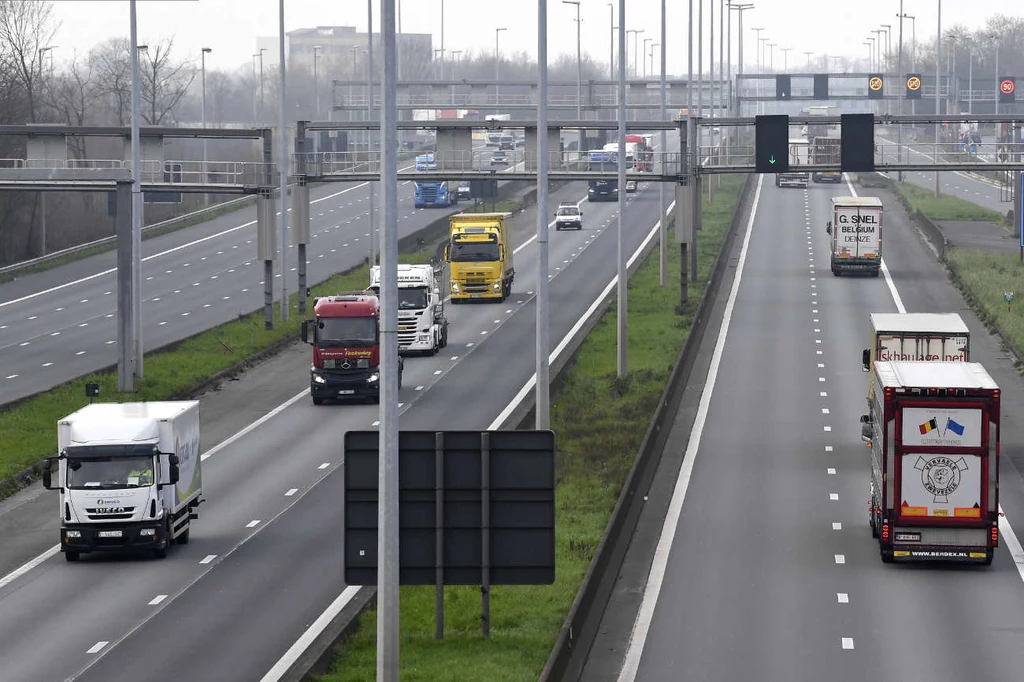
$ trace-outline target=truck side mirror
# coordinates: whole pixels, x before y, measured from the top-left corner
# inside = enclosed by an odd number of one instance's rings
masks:
[[[444,256],[445,260],[448,260],[450,255],[450,244],[446,244],[444,247]]]
[[[873,429],[871,423],[866,423],[862,425],[861,440],[868,443],[873,443]]]
[[[865,424],[870,424],[871,422],[871,418],[870,416],[866,414],[862,414],[860,417],[860,423]]]
[[[52,480],[51,475],[52,460],[48,458],[43,461],[42,480],[43,487],[48,490],[52,489]]]
[[[501,260],[506,260],[506,249],[504,245],[500,245],[499,249],[500,257]]]
[[[832,233],[832,223],[830,220],[826,225],[826,232],[831,235]]]
[[[869,371],[870,365],[870,349],[864,349],[862,352],[862,359],[863,371]]]
[[[180,478],[179,461],[178,456],[174,454],[169,456],[169,483],[173,485],[177,484]]]
[[[313,346],[315,333],[315,320],[306,320],[301,323],[301,335],[303,342]]]

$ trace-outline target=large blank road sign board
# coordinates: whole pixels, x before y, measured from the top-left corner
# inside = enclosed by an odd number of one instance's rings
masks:
[[[434,585],[440,567],[445,585],[483,585],[483,542],[488,541],[489,584],[528,585],[553,584],[555,575],[555,435],[551,430],[515,431],[400,431],[398,451],[399,489],[400,585]],[[377,581],[378,481],[379,431],[348,431],[344,438],[345,521],[345,582],[350,585],[374,585]],[[436,547],[439,540],[442,546],[442,560],[438,566]]]

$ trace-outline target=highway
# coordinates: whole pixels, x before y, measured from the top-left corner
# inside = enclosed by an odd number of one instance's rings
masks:
[[[0,353],[4,363],[0,375],[0,405],[117,363],[116,285],[115,254],[111,251],[0,285]],[[212,219],[199,225],[143,241],[143,345],[148,351],[231,320],[263,306],[263,267],[256,257],[255,207]],[[307,250],[307,277],[310,284],[355,266],[369,257],[369,189],[367,183],[331,183],[311,190],[310,244]],[[398,236],[403,237],[448,214],[464,209],[465,202],[446,209],[413,209],[411,181],[400,183]],[[295,293],[297,260],[295,246],[290,239],[288,264],[290,291]],[[275,260],[275,300],[279,297],[280,273]],[[375,207],[379,214],[382,198],[378,188]]]
[[[376,405],[313,406],[307,395],[309,348],[298,344],[202,399],[206,502],[188,545],[174,548],[166,560],[89,557],[74,565],[49,552],[14,577],[0,578],[0,660],[4,660],[4,680],[137,680],[141,660],[147,669],[168,669],[184,679],[259,680],[342,590],[341,433],[375,426],[378,413]],[[449,306],[450,342],[444,354],[407,359],[401,396],[402,428],[488,429],[533,375],[535,327],[534,288],[537,276],[536,211],[531,209],[512,220],[517,273],[513,294],[504,304]],[[550,233],[551,346],[564,338],[615,274],[617,203],[583,203],[585,230]],[[0,575],[47,549],[58,538],[55,495],[29,490],[18,505],[0,514]],[[629,204],[625,240],[630,255],[649,236],[657,218],[657,187],[647,182]],[[552,194],[551,202],[583,199],[586,184],[574,183]],[[20,530],[30,527],[38,530],[28,539]],[[61,643],[58,647],[38,647],[40,641]]]
[[[945,171],[940,176],[940,192],[967,200],[1004,215],[1012,208],[1012,204],[1001,200],[1001,189],[995,181],[987,181],[961,171]],[[905,181],[928,190],[935,190],[935,172],[908,171],[903,174]],[[929,145],[905,145],[904,148],[910,151],[913,157],[904,160],[919,163],[932,163],[934,159],[933,151]],[[880,142],[895,145],[895,141],[879,137]],[[988,170],[985,163],[979,163],[979,170]],[[887,173],[894,178],[896,173]],[[893,150],[886,154],[895,154]]]
[[[667,680],[898,680],[1018,680],[1024,661],[1019,639],[1024,620],[1024,556],[1010,524],[1024,519],[1024,487],[1021,479],[1024,385],[998,344],[973,316],[891,199],[886,199],[883,277],[834,277],[829,270],[829,196],[853,192],[849,186],[812,185],[806,190],[775,189],[769,177],[761,183],[755,215],[736,246],[736,276],[723,282],[720,331],[711,326],[701,349],[709,370],[697,369],[691,383],[708,376],[702,395],[686,398],[668,440],[677,456],[666,456],[657,473],[634,541],[582,679],[620,682]],[[866,378],[860,363],[861,350],[868,345],[868,314],[895,311],[960,313],[972,329],[972,360],[983,363],[1003,389],[1001,543],[990,569],[883,564],[868,526],[868,458],[860,438],[859,415],[865,412]]]

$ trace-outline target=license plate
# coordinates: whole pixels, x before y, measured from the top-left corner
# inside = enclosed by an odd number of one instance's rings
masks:
[[[895,541],[909,541],[918,542],[922,539],[920,533],[912,532],[896,532],[895,535]]]
[[[351,389],[346,389],[342,390],[339,390],[338,393],[340,395],[350,395],[354,394],[355,391]]]
[[[105,531],[99,531],[98,537],[103,538],[115,538],[122,537],[122,530],[107,530]]]

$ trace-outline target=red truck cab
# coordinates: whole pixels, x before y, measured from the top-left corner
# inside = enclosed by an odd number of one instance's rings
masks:
[[[368,399],[379,403],[380,364],[379,299],[369,291],[314,299],[314,319],[303,322],[301,334],[304,341],[313,346],[310,392],[314,405],[321,405],[325,400],[354,399]],[[400,357],[398,383],[401,389],[403,361]]]

